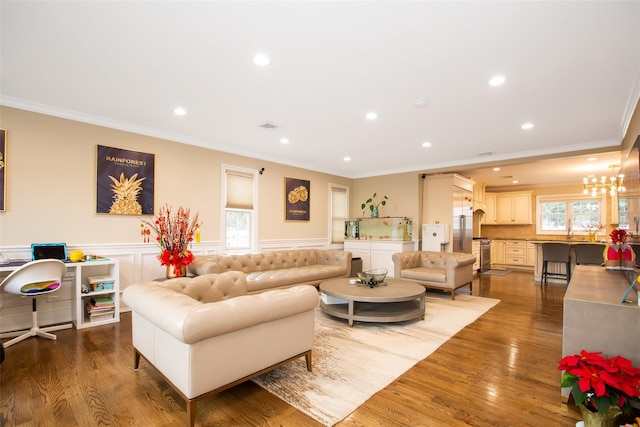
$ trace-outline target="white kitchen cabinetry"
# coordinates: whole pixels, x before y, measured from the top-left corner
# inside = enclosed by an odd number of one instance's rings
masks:
[[[473,270],[474,274],[477,273],[480,268],[480,255],[481,251],[480,246],[480,241],[475,239],[472,243],[472,253],[476,258],[476,259],[473,265]]]
[[[491,240],[491,263],[492,265],[496,264],[500,265],[501,264],[505,264],[505,240]]]
[[[534,242],[527,241],[526,244],[526,265],[532,267],[536,266],[535,265],[536,258],[537,254],[537,246]]]
[[[481,224],[492,225],[497,223],[496,218],[496,193],[485,193],[485,214],[482,219]]]
[[[509,225],[532,224],[532,192],[512,192],[508,193],[496,193],[496,224]]]
[[[520,240],[506,240],[505,243],[505,264],[509,265],[518,266],[526,266],[526,241]]]
[[[361,257],[364,271],[381,268],[386,268],[388,272],[387,277],[394,278],[394,265],[392,259],[393,253],[407,252],[411,252],[415,250],[415,243],[412,241],[385,241],[363,240],[346,240],[344,243],[344,250],[352,253],[352,257]]]

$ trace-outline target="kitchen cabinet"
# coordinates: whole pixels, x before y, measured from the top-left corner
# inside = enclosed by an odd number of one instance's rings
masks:
[[[520,240],[506,240],[505,243],[505,259],[504,263],[508,265],[519,266],[526,266],[526,241]]]
[[[476,258],[476,259],[473,265],[473,270],[474,274],[477,273],[480,268],[480,255],[481,251],[480,246],[480,241],[475,239],[472,243],[472,253]]]
[[[535,265],[537,253],[537,246],[534,242],[527,241],[526,244],[526,265],[529,266],[534,267]]]
[[[496,193],[485,193],[485,213],[482,219],[481,223],[488,225],[497,224],[496,217]]]
[[[511,225],[532,224],[532,192],[512,192],[508,193],[496,193],[496,203],[495,207],[496,217],[496,224],[507,225]]]
[[[498,264],[505,264],[505,240],[491,240],[491,265]]]
[[[364,240],[345,240],[344,245],[344,250],[351,252],[353,258],[358,257],[362,259],[363,271],[381,268],[385,268],[388,272],[387,277],[394,278],[394,266],[392,256],[395,253],[408,252],[416,251],[414,241],[386,241]]]

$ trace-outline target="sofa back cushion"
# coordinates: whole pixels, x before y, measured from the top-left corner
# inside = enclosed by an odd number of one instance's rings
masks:
[[[447,252],[421,252],[421,267],[429,268],[434,269],[445,269],[446,267],[447,259],[452,255]]]
[[[223,300],[247,294],[247,282],[245,273],[235,271],[228,271],[228,272],[217,274],[207,274],[195,277],[186,277],[171,279],[164,282],[163,286],[188,296],[191,298],[204,304]]]

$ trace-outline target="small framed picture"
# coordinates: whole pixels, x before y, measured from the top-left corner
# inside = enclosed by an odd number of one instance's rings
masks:
[[[285,220],[300,221],[310,221],[310,182],[311,181],[285,177]]]

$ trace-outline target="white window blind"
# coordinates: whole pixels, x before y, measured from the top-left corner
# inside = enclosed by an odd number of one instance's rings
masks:
[[[344,242],[345,222],[348,218],[348,193],[347,189],[343,187],[332,186],[330,187],[331,197],[331,243],[337,243]]]
[[[227,171],[227,175],[226,202],[225,207],[228,209],[245,209],[249,210],[253,209],[253,176],[244,174],[234,171]]]

